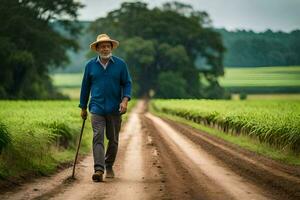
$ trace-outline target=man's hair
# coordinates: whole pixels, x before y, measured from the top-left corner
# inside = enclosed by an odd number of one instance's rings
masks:
[[[113,43],[108,41],[106,41],[110,43],[112,48],[113,48]],[[96,47],[97,50],[98,46],[98,45],[101,43],[97,43],[95,47]]]

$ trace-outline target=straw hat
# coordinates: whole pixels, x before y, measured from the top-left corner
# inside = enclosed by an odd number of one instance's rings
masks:
[[[98,51],[96,50],[96,46],[98,43],[105,42],[111,42],[113,45],[112,49],[114,49],[118,47],[119,43],[118,41],[110,39],[110,37],[106,34],[100,34],[99,36],[98,34],[96,41],[90,44],[90,48],[95,51]]]

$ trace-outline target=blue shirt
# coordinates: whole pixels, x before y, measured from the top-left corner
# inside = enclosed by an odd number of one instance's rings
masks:
[[[122,59],[112,55],[108,62],[106,69],[100,64],[99,57],[92,58],[86,65],[82,82],[81,89],[80,97],[80,101],[79,108],[87,108],[88,101],[90,96],[91,96],[89,104],[89,111],[92,113],[101,115],[112,114],[119,114],[119,106],[123,98],[127,96],[130,101],[131,95],[131,85],[132,81],[128,70],[127,65]]]

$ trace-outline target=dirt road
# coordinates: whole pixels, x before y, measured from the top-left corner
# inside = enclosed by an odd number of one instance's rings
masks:
[[[128,121],[122,130],[120,137],[120,147],[115,166],[116,177],[112,179],[107,179],[102,183],[95,183],[90,179],[93,172],[93,160],[92,155],[88,156],[80,162],[76,171],[76,181],[67,181],[72,169],[68,168],[51,177],[40,178],[32,182],[0,195],[0,199],[120,199],[124,200],[139,199],[223,199],[300,199],[300,168],[286,166],[246,151],[187,126],[159,118],[147,112],[145,102],[140,101],[131,114]]]

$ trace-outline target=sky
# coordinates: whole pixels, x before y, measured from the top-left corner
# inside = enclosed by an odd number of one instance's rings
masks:
[[[257,32],[261,32],[270,29],[274,31],[279,31],[290,32],[291,30],[300,29],[300,0],[177,0],[177,1],[192,5],[195,11],[196,10],[206,11],[212,20],[213,26],[217,28],[225,28],[228,30],[235,30],[239,29],[252,30]],[[127,1],[125,0],[78,0],[87,6],[79,11],[80,16],[79,17],[80,20],[94,20],[100,17],[105,17],[108,12],[120,8],[121,3]],[[164,0],[141,0],[147,3],[149,8],[158,7],[168,1]],[[134,1],[132,0],[126,0],[129,1]]]

